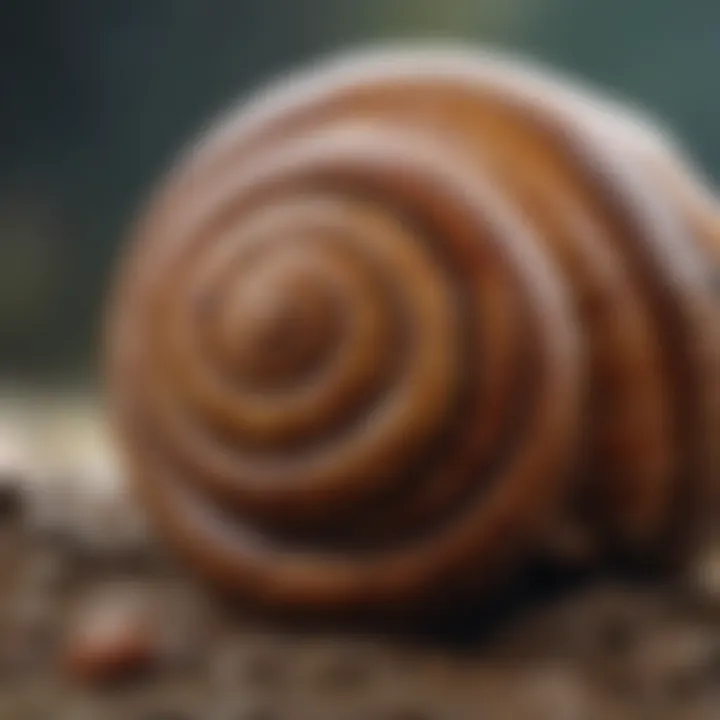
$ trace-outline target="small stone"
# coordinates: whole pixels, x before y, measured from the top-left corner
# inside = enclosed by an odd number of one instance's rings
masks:
[[[163,638],[147,598],[128,590],[120,589],[115,592],[91,598],[80,609],[66,639],[63,658],[64,667],[73,678],[90,683],[110,683],[138,677],[156,668],[163,654]]]

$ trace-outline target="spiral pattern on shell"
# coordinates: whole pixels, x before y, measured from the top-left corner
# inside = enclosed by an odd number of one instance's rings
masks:
[[[714,482],[718,363],[711,276],[719,234],[714,202],[678,150],[650,123],[564,81],[537,74],[520,64],[463,51],[405,49],[354,55],[291,77],[229,116],[183,159],[153,199],[122,269],[109,324],[110,385],[119,432],[136,486],[160,529],[204,574],[247,599],[280,607],[346,610],[406,606],[490,588],[567,526],[577,528],[599,552],[659,553],[686,546]]]

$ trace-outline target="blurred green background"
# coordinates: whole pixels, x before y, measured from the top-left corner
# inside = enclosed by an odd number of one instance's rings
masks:
[[[720,137],[716,131],[720,103],[714,76],[720,55],[720,2],[705,0],[259,0],[0,0],[0,377],[37,381],[94,377],[100,316],[109,273],[135,208],[183,143],[193,137],[208,118],[245,92],[284,69],[320,54],[362,43],[395,38],[458,38],[507,46],[611,88],[660,114],[680,135],[712,177],[720,174]]]

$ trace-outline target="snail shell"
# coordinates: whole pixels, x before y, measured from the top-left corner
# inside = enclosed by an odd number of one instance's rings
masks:
[[[718,349],[710,269],[720,250],[717,213],[703,182],[661,131],[644,119],[571,84],[512,61],[463,50],[405,48],[355,54],[310,68],[270,88],[224,119],[182,158],[150,203],[119,273],[109,324],[109,383],[118,431],[135,485],[160,530],[201,573],[249,601],[299,610],[360,610],[415,605],[488,589],[550,542],[553,527],[575,526],[599,553],[620,552],[648,557],[687,547],[708,499],[716,469]]]

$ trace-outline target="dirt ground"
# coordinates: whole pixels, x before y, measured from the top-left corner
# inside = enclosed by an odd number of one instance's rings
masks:
[[[697,582],[641,583],[605,576],[530,587],[508,611],[489,616],[456,618],[452,628],[427,633],[397,634],[299,628],[252,618],[214,596],[166,553],[115,491],[95,453],[97,410],[64,398],[39,402],[31,411],[7,400],[2,406],[2,427],[29,429],[39,417],[46,423],[42,434],[35,425],[29,455],[43,464],[45,475],[18,488],[6,480],[0,494],[0,720],[192,720],[646,720],[720,720],[720,594],[715,594],[720,566],[720,547],[694,576]],[[87,644],[99,609],[118,620],[103,644]],[[51,441],[47,423],[55,424]]]

